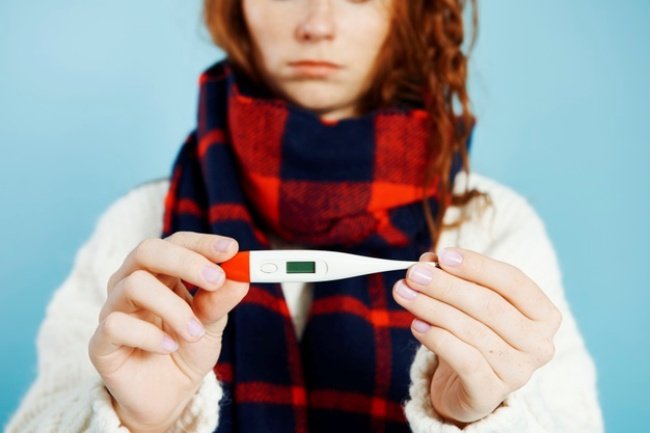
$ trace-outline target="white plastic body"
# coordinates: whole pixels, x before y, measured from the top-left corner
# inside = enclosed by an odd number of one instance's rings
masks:
[[[250,252],[249,261],[251,282],[266,283],[274,282],[278,283],[289,282],[312,282],[336,280],[374,273],[405,269],[418,262],[381,259],[333,251],[315,250],[255,250]],[[315,262],[315,273],[287,273],[287,262]]]

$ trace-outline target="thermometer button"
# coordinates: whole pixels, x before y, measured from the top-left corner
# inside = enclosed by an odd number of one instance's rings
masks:
[[[263,265],[260,268],[262,272],[267,273],[273,273],[277,271],[278,269],[277,265],[273,263],[267,263]]]

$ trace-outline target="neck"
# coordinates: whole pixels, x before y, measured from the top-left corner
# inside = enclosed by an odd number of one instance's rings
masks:
[[[347,106],[345,107],[340,107],[330,110],[315,111],[316,113],[324,122],[329,123],[335,123],[343,119],[348,118],[354,117],[358,114],[353,106]]]

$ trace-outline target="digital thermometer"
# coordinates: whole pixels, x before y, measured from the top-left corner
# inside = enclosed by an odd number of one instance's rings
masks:
[[[329,281],[382,272],[406,269],[418,262],[412,261],[401,261],[376,258],[333,251],[319,250],[256,250],[252,251],[242,251],[238,253],[231,259],[220,264],[228,279],[245,282],[262,283],[306,282]]]

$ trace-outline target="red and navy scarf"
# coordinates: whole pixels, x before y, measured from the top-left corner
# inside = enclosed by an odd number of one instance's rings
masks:
[[[197,129],[190,134],[176,159],[165,207],[163,238],[178,230],[220,234],[238,239],[241,250],[269,249],[269,233],[307,248],[327,249],[398,260],[415,260],[432,246],[421,201],[427,153],[426,112],[404,106],[383,109],[333,123],[322,121],[317,115],[269,94],[224,60],[210,67],[201,77]],[[405,274],[404,270],[313,284],[313,299],[302,338],[298,340],[280,284],[253,284],[244,300],[231,312],[224,332],[222,351],[215,370],[226,394],[221,403],[218,433],[294,432],[299,433],[363,432],[404,433],[410,431],[402,409],[408,397],[409,371],[418,343],[409,329],[413,316],[392,299],[392,285]],[[437,208],[436,184],[427,193],[434,213]],[[457,154],[451,176],[461,170],[460,158]]]

